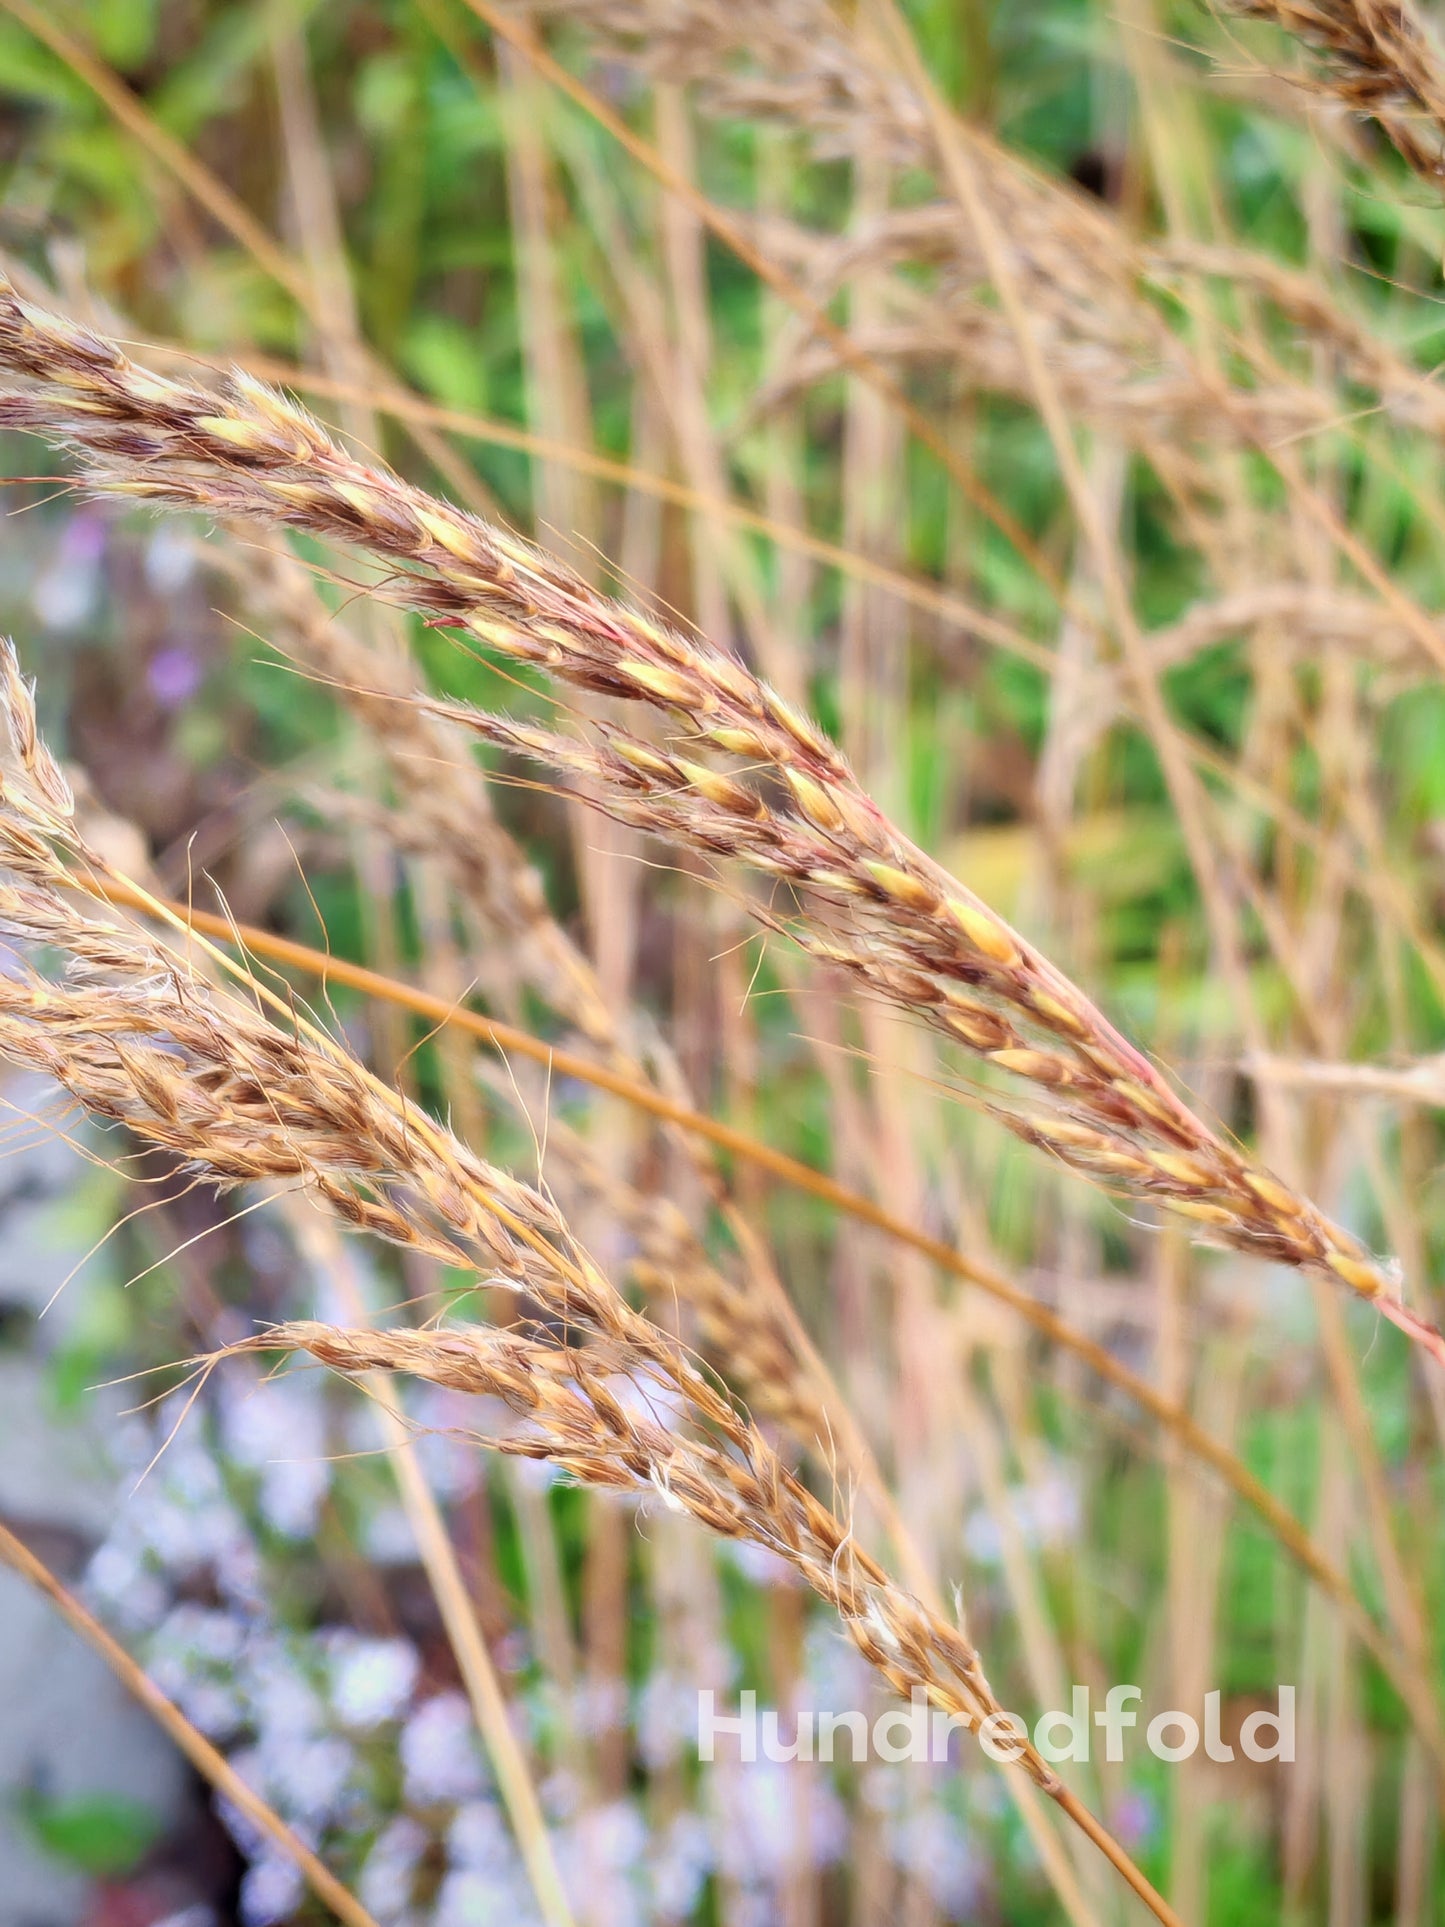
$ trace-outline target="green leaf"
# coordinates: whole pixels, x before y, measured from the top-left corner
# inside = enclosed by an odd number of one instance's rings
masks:
[[[163,1833],[163,1822],[151,1807],[121,1794],[101,1793],[54,1801],[29,1791],[19,1801],[20,1814],[38,1844],[48,1853],[94,1878],[112,1878],[125,1874],[137,1866]]]
[[[154,48],[158,12],[156,0],[87,0],[83,13],[84,23],[96,53],[122,73],[132,72],[144,64]]]

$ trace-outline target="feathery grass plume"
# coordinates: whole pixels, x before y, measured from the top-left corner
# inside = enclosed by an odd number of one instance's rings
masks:
[[[239,374],[220,393],[138,369],[112,341],[23,302],[3,287],[0,305],[0,422],[64,442],[93,486],[134,500],[265,520],[360,549],[389,570],[379,592],[511,660],[536,666],[569,685],[658,708],[686,729],[685,755],[600,724],[591,746],[440,703],[432,708],[494,740],[584,775],[608,810],[711,854],[740,860],[796,893],[797,917],[752,905],[761,921],[781,921],[805,946],[1022,1083],[1024,1099],[995,1111],[1017,1134],[1109,1189],[1151,1198],[1212,1242],[1339,1279],[1445,1362],[1445,1340],[1400,1300],[1396,1276],[1310,1203],[1209,1129],[1070,980],[974,895],[903,837],[857,784],[844,758],[820,730],[729,653],[603,596],[534,546],[349,455],[296,404]],[[711,750],[730,766],[699,760]]]
[[[521,1425],[478,1436],[478,1443],[507,1454],[548,1460],[585,1485],[652,1495],[722,1538],[752,1543],[785,1560],[837,1613],[860,1651],[903,1696],[920,1686],[933,1704],[974,1728],[999,1707],[964,1636],[896,1587],[881,1567],[854,1542],[851,1527],[802,1486],[729,1403],[713,1393],[678,1418],[675,1382],[623,1346],[605,1342],[579,1347],[496,1328],[356,1330],[294,1320],[228,1347],[217,1358],[238,1352],[301,1351],[342,1374],[382,1371],[408,1374],[448,1388],[500,1400]],[[1027,1746],[1020,1763],[1045,1792],[1057,1792],[1058,1778]]]
[[[502,1449],[544,1451],[591,1484],[647,1488],[717,1532],[776,1551],[839,1613],[855,1645],[902,1694],[922,1686],[932,1702],[973,1728],[1000,1708],[968,1639],[896,1585],[854,1541],[851,1528],[797,1481],[762,1434],[669,1336],[632,1309],[581,1248],[549,1199],[477,1157],[415,1106],[374,1079],[344,1048],[299,1022],[289,1033],[265,1021],[252,1006],[188,971],[182,959],[131,926],[106,924],[71,900],[68,862],[86,862],[63,775],[36,733],[32,698],[8,642],[0,651],[0,876],[0,933],[66,960],[58,980],[20,963],[0,978],[0,1058],[49,1076],[93,1116],[116,1121],[219,1186],[281,1181],[297,1185],[343,1222],[470,1270],[532,1302],[539,1310],[532,1337],[494,1331],[366,1334],[299,1326],[308,1349],[347,1370],[385,1364],[499,1396],[540,1425],[537,1436]],[[1040,1789],[1059,1796],[1061,1782],[1027,1745],[1019,1758]]]
[[[819,157],[884,160],[900,169],[937,170],[937,156],[927,113],[909,83],[829,0],[747,0],[722,8],[702,0],[543,0],[530,11],[575,22],[608,52],[662,81],[696,83],[704,108],[730,119],[802,129]],[[1133,242],[1097,202],[1039,174],[976,128],[963,129],[986,196],[1013,244],[1033,315],[1049,341],[1051,357],[1087,418],[1127,421],[1137,431],[1172,405],[1194,434],[1236,433],[1234,424],[1156,308],[1139,293],[1139,260]],[[935,357],[963,357],[988,383],[1028,399],[1031,390],[1016,347],[979,291],[989,278],[967,227],[950,204],[891,210],[864,233],[827,240],[774,221],[759,235],[765,246],[790,232],[799,245],[837,249],[850,275],[872,262],[920,261],[938,271],[913,345]],[[782,333],[781,359],[803,343],[809,331],[801,327]],[[835,364],[827,344],[808,343],[822,373]],[[833,291],[825,277],[809,290],[824,302]]]
[[[767,1447],[723,1400],[703,1431],[678,1420],[667,1383],[606,1344],[582,1351],[512,1330],[353,1330],[293,1320],[197,1361],[204,1371],[237,1352],[300,1351],[341,1374],[403,1373],[505,1405],[508,1428],[477,1434],[477,1444],[508,1454],[549,1461],[582,1484],[654,1497],[720,1537],[761,1547],[786,1563],[834,1610],[860,1652],[902,1696],[920,1692],[932,1707],[972,1732],[991,1719],[988,1736],[995,1745],[1003,1737],[1031,1780],[1079,1823],[1159,1920],[1180,1927],[1177,1914],[1039,1756],[1018,1724],[999,1710],[966,1637],[900,1589],[854,1541],[851,1529],[788,1473]]]
[[[1231,0],[1235,13],[1270,22],[1308,45],[1320,58],[1313,86],[1354,113],[1373,117],[1411,169],[1438,189],[1445,171],[1445,74],[1439,54],[1409,0]]]
[[[489,962],[498,948],[489,935],[497,929],[520,944],[510,960],[560,1015],[576,1025],[611,1066],[646,1084],[656,1080],[628,1047],[624,1022],[611,1012],[592,967],[552,915],[533,868],[492,814],[486,780],[466,752],[467,735],[410,699],[415,685],[409,660],[369,647],[325,608],[302,564],[282,549],[246,556],[245,589],[257,612],[269,618],[268,639],[332,685],[378,746],[408,811],[379,816],[389,840],[441,865],[464,911],[480,922],[476,947]],[[748,1251],[736,1278],[712,1262],[683,1212],[668,1199],[649,1199],[591,1157],[581,1139],[555,1119],[548,1124],[548,1149],[561,1160],[570,1188],[604,1204],[637,1235],[640,1249],[632,1270],[647,1291],[692,1306],[704,1344],[757,1411],[778,1422],[804,1452],[826,1451],[885,1498],[871,1455],[770,1267]],[[738,1229],[731,1199],[714,1161],[686,1134],[679,1142],[711,1204]],[[546,1079],[531,1079],[526,1066],[514,1066],[496,1088],[507,1102],[521,1097],[533,1116],[547,1108]]]

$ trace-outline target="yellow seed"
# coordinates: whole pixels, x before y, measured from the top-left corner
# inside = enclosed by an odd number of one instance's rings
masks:
[[[282,394],[238,370],[230,376],[231,384],[252,408],[263,414],[277,427],[300,443],[314,444],[318,433],[300,408]],[[155,386],[164,388],[168,394],[173,392],[169,384],[163,384],[153,377],[146,377]]]
[[[966,1043],[976,1050],[986,1051],[995,1045],[1003,1026],[991,1013],[979,1012],[976,1016],[968,1011],[949,1009],[941,1013],[943,1022]]]
[[[889,845],[887,826],[876,808],[860,793],[841,785],[830,790],[830,794],[849,832],[863,848],[887,849]]]
[[[1226,1209],[1203,1200],[1170,1197],[1160,1200],[1163,1207],[1175,1213],[1208,1224],[1227,1226],[1234,1222],[1233,1215]]]
[[[741,664],[730,656],[719,655],[703,658],[700,663],[701,670],[714,684],[723,690],[735,701],[753,709],[757,707],[758,692],[756,684]]]
[[[982,907],[957,898],[947,898],[947,908],[971,945],[989,959],[1006,968],[1019,962],[1020,953],[1009,932],[993,914]]]
[[[528,632],[530,636],[546,642],[554,652],[552,659],[559,661],[570,655],[574,656],[578,653],[575,637],[556,625],[533,621],[529,623]]]
[[[459,560],[476,563],[476,549],[468,530],[452,518],[435,510],[414,505],[413,510],[417,520],[432,539]]]
[[[314,485],[302,482],[286,482],[272,475],[266,479],[265,486],[267,493],[299,508],[313,509],[324,499]]]
[[[1046,991],[1034,986],[1029,989],[1028,998],[1030,1008],[1049,1026],[1073,1036],[1086,1034],[1087,1025],[1076,1013]]]
[[[615,665],[616,672],[638,685],[663,702],[685,708],[697,708],[699,694],[695,680],[665,665],[636,658],[623,657]]]
[[[524,654],[517,632],[512,625],[476,612],[467,615],[464,626],[486,645],[506,654]]]
[[[816,887],[851,897],[858,897],[865,894],[864,887],[857,878],[848,873],[826,868],[818,868],[809,872],[809,880]]]
[[[254,423],[226,416],[208,416],[198,418],[195,425],[201,431],[216,439],[248,452],[264,452],[270,445],[269,440]]]
[[[818,732],[809,720],[798,712],[773,690],[765,690],[765,696],[768,709],[773,718],[804,748],[816,752],[822,745]]]
[[[362,521],[372,520],[377,512],[375,491],[344,479],[335,479],[332,484],[334,493],[350,506]]]
[[[851,965],[855,960],[854,955],[842,946],[810,933],[803,933],[802,940],[807,950],[813,955],[827,962],[844,967]]]
[[[1050,1142],[1065,1145],[1074,1150],[1087,1151],[1097,1157],[1107,1156],[1110,1150],[1109,1141],[1097,1132],[1067,1119],[1030,1119],[1030,1128]]]
[[[1337,1250],[1326,1252],[1326,1263],[1345,1283],[1358,1293],[1371,1298],[1379,1296],[1384,1292],[1384,1282],[1377,1269],[1367,1262]]]
[[[174,385],[139,368],[132,370],[128,390],[133,397],[158,405],[170,405],[176,396]],[[106,385],[98,381],[91,386],[99,390]]]
[[[937,894],[928,884],[916,877],[891,865],[869,859],[863,865],[879,888],[896,901],[910,908],[925,911],[933,909],[937,902]]]
[[[1265,1172],[1246,1170],[1243,1174],[1244,1182],[1264,1204],[1280,1215],[1295,1218],[1302,1216],[1304,1208],[1302,1202],[1282,1183]]]
[[[803,815],[819,829],[832,834],[843,827],[843,819],[827,790],[807,776],[789,767],[784,769],[785,778]]]
[[[990,1061],[1020,1076],[1052,1085],[1066,1084],[1074,1081],[1072,1072],[1063,1060],[1052,1054],[1025,1048],[1010,1047],[990,1052]]]
[[[1153,1175],[1152,1168],[1143,1160],[1113,1149],[1109,1149],[1098,1153],[1097,1163],[1102,1172],[1123,1181],[1143,1182]]]
[[[706,766],[678,758],[677,768],[690,785],[705,798],[719,807],[735,813],[755,814],[759,799],[743,785]]]
[[[670,782],[675,780],[676,773],[672,765],[664,758],[641,744],[619,739],[614,745],[617,753],[622,759],[646,774]]]
[[[1147,1154],[1150,1163],[1161,1173],[1179,1183],[1191,1187],[1211,1187],[1215,1181],[1215,1174],[1200,1162],[1179,1154],[1151,1149]]]
[[[757,735],[743,728],[718,726],[709,729],[707,733],[710,740],[720,747],[734,754],[747,759],[758,759],[766,757],[766,747]]]
[[[638,619],[635,612],[628,612],[629,627],[636,633],[658,654],[673,662],[686,663],[694,660],[693,652],[683,640],[664,625]]]
[[[1163,1097],[1148,1086],[1132,1080],[1116,1078],[1113,1082],[1114,1090],[1156,1122],[1175,1128],[1180,1122],[1179,1113],[1168,1104]]]

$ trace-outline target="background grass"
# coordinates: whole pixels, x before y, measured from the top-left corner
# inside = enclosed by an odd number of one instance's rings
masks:
[[[1304,86],[1316,59],[1280,35],[1187,5],[917,5],[908,18],[942,96],[1047,184],[1010,242],[1110,546],[1179,738],[1201,759],[1196,826],[1215,867],[1202,879],[1156,738],[1117,706],[1118,626],[1006,327],[938,173],[890,147],[877,114],[810,107],[829,44],[814,15],[781,9],[757,72],[722,14],[557,6],[539,26],[556,57],[850,331],[1028,540],[1022,555],[880,393],[830,354],[714,233],[456,0],[280,7],[113,0],[32,16],[0,2],[0,250],[58,302],[133,339],[330,379],[313,405],[418,480],[489,507],[599,579],[677,609],[803,697],[898,824],[1050,954],[1219,1121],[1404,1271],[1412,1302],[1439,1316],[1445,708],[1439,685],[1441,206],[1375,129]],[[1142,1750],[1079,1783],[1187,1920],[1427,1921],[1445,1902],[1439,1783],[1391,1685],[1277,1542],[1123,1400],[958,1281],[739,1164],[733,1189],[879,1457],[930,1572],[955,1586],[1004,1702],[1032,1715],[1072,1681],[1138,1680],[1153,1710],[1222,1692],[1226,1733],[1286,1681],[1298,1689],[1301,1756],[1293,1768],[1162,1767]],[[1443,1387],[1393,1330],[1286,1273],[1198,1247],[1048,1165],[950,1095],[964,1067],[913,1027],[849,1000],[681,861],[496,763],[495,805],[644,1049],[667,1054],[695,1101],[1012,1274],[1186,1407],[1302,1519],[1439,1700]],[[678,1734],[650,1743],[647,1706],[712,1682],[779,1706],[823,1704],[831,1636],[784,1580],[595,1500],[449,1455],[436,1461],[480,1618],[518,1708],[581,1919],[1061,1919],[1022,1825],[978,1754],[901,1792],[888,1775],[710,1776]],[[38,678],[45,724],[160,885],[453,996],[481,972],[490,1008],[576,1042],[506,948],[475,956],[373,740],[332,692],[287,671],[237,537],[95,506],[33,477],[51,458],[17,439],[4,446],[14,515],[0,531],[0,617]],[[257,1444],[224,1401],[192,1418],[251,1553],[251,1596],[132,1533],[135,1572],[163,1578],[168,1600],[130,1629],[141,1657],[195,1687],[173,1612],[201,1602],[307,1680],[345,1623],[421,1653],[417,1705],[454,1676],[379,1463],[347,1458],[355,1402],[313,1389],[306,1437],[331,1466],[310,1497],[271,1493],[290,1415]],[[85,1268],[62,1340],[7,1326],[71,1408],[94,1382],[312,1305],[326,1281],[286,1220],[246,1219],[176,1181]],[[353,1797],[311,1819],[325,1858],[361,1885],[398,1813],[425,1832],[409,1898],[377,1919],[459,1921],[489,1903],[447,1829],[459,1803],[408,1791],[401,1705],[354,1743]],[[528,1173],[546,1132],[496,1068],[480,1084],[396,1013],[337,991],[336,1016],[373,1063]],[[724,521],[508,443],[508,426],[739,503],[974,609],[974,625]],[[546,1094],[614,1178],[688,1209],[721,1266],[738,1268],[737,1239],[682,1165],[612,1101],[563,1085]],[[544,715],[544,699],[410,618],[396,620],[427,682],[462,699]],[[284,1729],[246,1684],[216,1728],[288,1816]],[[421,397],[482,419],[429,445],[370,409],[383,368]],[[102,1231],[136,1202],[112,1172],[90,1170],[56,1207],[71,1231]],[[639,1253],[601,1198],[578,1227],[620,1273]],[[435,1287],[383,1255],[366,1287],[377,1304]],[[868,15],[830,27],[873,73],[888,67]],[[311,1918],[253,1897],[207,1891],[217,1918]],[[1101,1921],[1127,1905],[1083,1858],[1082,1904]],[[262,233],[260,251],[217,218],[216,181]],[[848,234],[894,236],[882,254],[833,248]]]

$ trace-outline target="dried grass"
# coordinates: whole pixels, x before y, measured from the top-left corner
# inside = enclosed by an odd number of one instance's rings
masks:
[[[655,746],[619,726],[598,724],[589,743],[420,699],[432,712],[577,776],[609,813],[712,856],[740,860],[795,895],[797,915],[754,902],[753,913],[1017,1080],[1025,1096],[989,1108],[1020,1136],[1108,1188],[1149,1198],[1210,1241],[1338,1279],[1444,1360],[1445,1342],[1400,1300],[1394,1275],[1310,1204],[1205,1125],[1077,987],[981,901],[900,835],[858,785],[842,756],[807,718],[722,650],[604,597],[539,550],[351,456],[294,404],[240,375],[220,394],[141,371],[112,342],[5,294],[0,300],[0,421],[65,442],[91,485],[135,500],[261,519],[361,549],[388,571],[377,593],[569,685],[659,710],[686,732],[688,754]]]
[[[75,832],[68,784],[36,733],[32,700],[8,644],[0,655],[0,709],[10,741],[0,772],[0,927],[9,938],[66,960],[59,980],[22,967],[0,980],[0,1057],[50,1077],[93,1116],[125,1124],[132,1134],[220,1186],[278,1182],[299,1188],[342,1223],[472,1272],[532,1308],[533,1337],[518,1331],[340,1333],[309,1325],[291,1333],[317,1356],[346,1370],[408,1368],[465,1390],[495,1395],[539,1426],[534,1437],[497,1439],[499,1449],[549,1456],[587,1483],[648,1490],[724,1537],[744,1538],[781,1556],[837,1611],[858,1649],[905,1696],[916,1686],[971,1728],[1000,1709],[968,1639],[897,1586],[854,1539],[852,1526],[822,1504],[791,1474],[763,1435],[672,1338],[632,1309],[579,1246],[550,1200],[475,1155],[308,1024],[284,1032],[238,996],[219,990],[135,927],[106,925],[71,901],[70,864],[98,863]],[[1064,1792],[1052,1770],[1028,1747],[1020,1759],[1036,1785],[1058,1798]]]
[[[1438,187],[1445,164],[1445,71],[1427,29],[1407,0],[1236,0],[1235,12],[1270,22],[1306,44],[1320,57],[1312,82],[1314,89],[1354,113],[1373,117],[1414,172]]]

